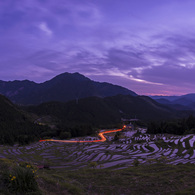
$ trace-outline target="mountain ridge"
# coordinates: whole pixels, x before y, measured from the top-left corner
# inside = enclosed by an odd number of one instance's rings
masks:
[[[13,102],[17,104],[27,105],[34,104],[39,104],[45,102],[53,101],[57,101],[66,102],[71,100],[94,96],[101,97],[113,96],[118,94],[127,95],[137,96],[136,93],[126,88],[122,87],[118,85],[114,85],[110,83],[94,81],[90,79],[79,73],[67,73],[67,72],[56,76],[49,80],[42,83],[36,83],[32,81],[25,80],[21,81],[16,80],[14,81],[0,81],[0,93],[7,97]]]
[[[191,94],[187,94],[179,96],[149,96],[153,99],[158,102],[162,104],[171,106],[172,107],[176,107],[184,109],[195,109],[195,93],[189,93]]]
[[[41,133],[45,131],[47,131],[47,127],[45,127],[34,124],[33,119],[33,115],[29,113],[26,112],[19,107],[13,104],[9,99],[2,95],[0,95],[0,144],[8,144],[12,145],[15,143],[23,144],[27,144],[31,142],[33,142],[39,139]]]
[[[40,116],[49,115],[59,118],[64,124],[71,123],[69,122],[75,123],[79,121],[85,124],[85,123],[93,125],[102,124],[100,125],[112,124],[121,122],[121,118],[134,118],[135,116],[139,119],[144,121],[148,121],[175,118],[177,114],[177,116],[181,116],[182,114],[170,108],[160,104],[152,99],[146,96],[117,95],[115,96],[107,97],[103,98],[95,97],[91,97],[83,98],[77,101],[73,100],[66,102],[47,102],[36,106],[30,106],[26,107],[27,111],[34,113]]]

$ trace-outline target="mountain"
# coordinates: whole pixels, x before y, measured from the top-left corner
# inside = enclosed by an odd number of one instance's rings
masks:
[[[163,96],[159,95],[161,96],[148,96],[155,100],[161,99],[165,99],[171,102],[172,101],[173,101],[179,98],[181,96]]]
[[[190,106],[188,105],[195,103],[195,94],[188,94],[181,96],[174,101],[174,103],[179,104],[186,106]]]
[[[29,114],[25,112],[16,106],[9,100],[5,97],[1,95],[0,96],[0,144],[13,144],[17,142],[21,144],[26,144],[32,141],[38,140],[42,132],[46,131],[47,128],[45,127],[40,126],[36,125],[32,122],[33,118],[31,118]]]
[[[177,111],[159,103],[146,96],[142,96],[120,95],[102,98],[98,97],[90,97],[73,100],[66,102],[49,102],[43,103],[37,106],[16,106],[4,96],[0,95],[0,144],[15,144],[13,143],[26,144],[32,142],[44,137],[49,137],[80,136],[95,134],[97,129],[102,128],[107,128],[116,127],[121,124],[121,118],[137,118],[145,122],[156,120],[163,120],[173,118],[186,116],[187,112],[181,111]]]
[[[160,99],[155,99],[155,101],[157,101],[159,103],[168,105],[171,104],[171,101],[165,98],[158,98]]]
[[[40,116],[44,116],[48,115],[57,118],[64,124],[89,124],[93,126],[98,127],[120,123],[122,118],[135,118],[135,117],[144,121],[156,120],[172,118],[181,114],[178,112],[156,102],[150,98],[145,96],[118,95],[116,96],[102,98],[96,97],[91,97],[78,100],[70,101],[65,103],[59,102],[49,102],[36,106],[32,106],[26,107],[27,111],[35,113]]]
[[[165,105],[169,105],[170,106],[181,110],[182,109],[186,110],[187,108],[187,110],[191,109],[194,110],[195,108],[195,94],[185,94],[187,95],[177,96],[151,96],[151,98],[160,103]]]
[[[26,80],[22,81],[10,81],[8,82],[4,81],[0,81],[0,93],[6,96],[12,101],[17,104],[27,105],[32,104],[39,104],[45,102],[53,101],[57,101],[66,102],[70,100],[77,99],[94,96],[99,97],[105,97],[117,95],[119,94],[136,96],[137,94],[132,91],[122,87],[108,83],[102,83],[93,81],[86,77],[78,73],[64,73],[57,76],[50,80],[40,84],[30,81]]]
[[[0,96],[0,122],[24,122],[26,118],[25,117],[19,109],[9,100],[5,97],[1,95]]]

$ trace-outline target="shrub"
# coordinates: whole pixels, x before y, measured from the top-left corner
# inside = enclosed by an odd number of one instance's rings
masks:
[[[116,132],[115,136],[114,137],[114,141],[120,140],[119,139],[121,135],[121,132]]]
[[[157,160],[155,159],[147,159],[147,164],[153,164],[157,162]]]
[[[10,192],[20,193],[33,192],[37,192],[39,195],[38,190],[39,192],[38,185],[35,179],[36,173],[36,169],[32,166],[31,165],[21,166],[16,165],[8,172],[4,174],[4,181],[8,188]]]
[[[98,163],[93,161],[89,163],[89,167],[94,168],[96,168],[98,164],[96,164]]]
[[[133,164],[133,165],[137,167],[140,163],[138,159],[134,159]]]
[[[60,135],[60,139],[64,139],[71,138],[71,133],[69,132],[64,131],[66,132],[61,132]]]
[[[168,161],[168,160],[167,156],[162,156],[158,158],[157,161],[161,163],[167,163]]]

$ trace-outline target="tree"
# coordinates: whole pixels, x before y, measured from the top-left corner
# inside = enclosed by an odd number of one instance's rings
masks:
[[[71,133],[66,131],[65,132],[61,132],[60,135],[60,139],[66,139],[71,138]]]
[[[89,163],[89,167],[93,168],[94,170],[96,168],[98,164],[96,163],[98,162],[93,161]]]
[[[121,133],[122,132],[116,132],[115,136],[114,137],[114,141],[115,141],[119,140]]]

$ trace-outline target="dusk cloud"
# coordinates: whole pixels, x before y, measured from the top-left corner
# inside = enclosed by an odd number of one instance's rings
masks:
[[[9,0],[2,0],[0,4],[0,80],[29,79],[38,82],[42,82],[54,76],[63,72],[79,72],[89,77],[98,81],[105,81],[124,86],[140,94],[181,94],[194,92],[195,56],[194,58],[195,48],[194,28],[195,16],[194,12],[195,2],[192,0],[171,0],[158,1],[154,0],[143,1],[143,0],[132,1],[126,0],[122,1],[100,0],[91,1],[69,0],[65,1],[61,0],[56,1],[50,0],[23,0],[19,1]]]

